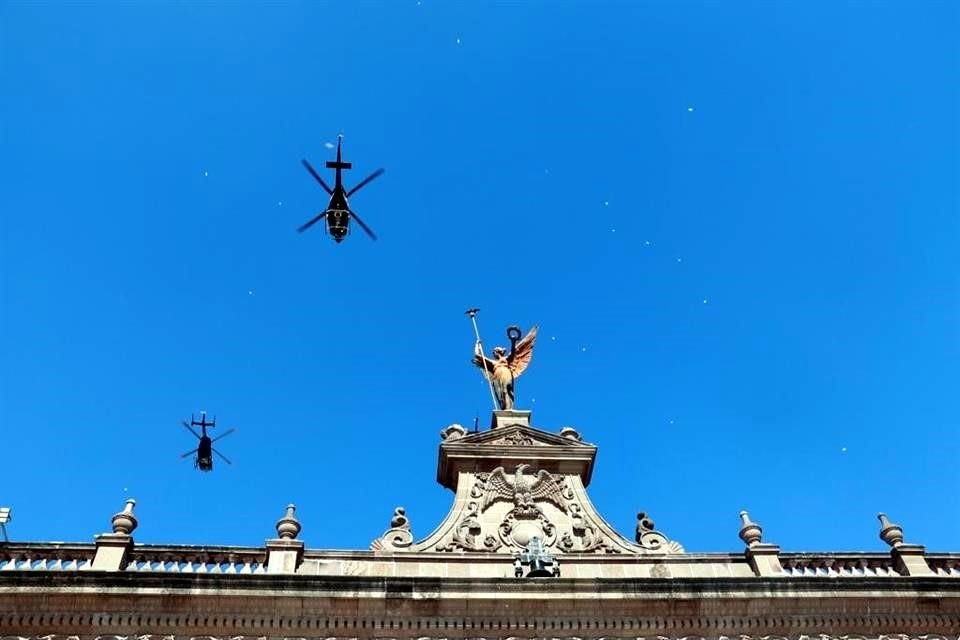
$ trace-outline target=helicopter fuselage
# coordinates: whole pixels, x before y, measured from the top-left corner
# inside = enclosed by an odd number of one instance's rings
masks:
[[[213,469],[212,448],[212,442],[210,438],[205,436],[200,439],[197,451],[196,463],[196,467],[203,471],[209,471]]]
[[[335,188],[327,208],[325,217],[328,232],[334,239],[338,243],[342,241],[349,233],[350,212],[346,196],[342,186],[338,184]]]

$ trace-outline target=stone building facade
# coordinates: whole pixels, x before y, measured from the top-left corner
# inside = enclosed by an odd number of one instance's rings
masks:
[[[344,552],[304,548],[293,505],[277,523],[278,536],[259,548],[137,545],[132,537],[137,525],[133,500],[113,518],[113,532],[97,536],[93,544],[0,543],[0,638],[68,639],[289,638],[737,638],[825,638],[960,639],[960,553],[927,553],[923,546],[905,543],[902,529],[880,514],[880,537],[891,549],[884,553],[783,553],[776,545],[763,542],[761,528],[743,511],[740,535],[745,547],[741,553],[688,553],[640,513],[633,541],[620,536],[594,508],[587,493],[597,449],[570,427],[553,433],[531,426],[529,411],[496,411],[489,430],[471,433],[457,424],[442,430],[436,480],[454,492],[453,508],[432,533],[416,540],[403,509],[398,507],[388,530],[365,550]]]

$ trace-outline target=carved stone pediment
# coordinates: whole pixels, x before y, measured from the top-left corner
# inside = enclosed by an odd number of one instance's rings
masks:
[[[595,510],[586,492],[596,453],[596,446],[585,442],[571,426],[562,429],[560,435],[535,428],[529,425],[530,411],[496,411],[490,431],[469,433],[457,424],[443,429],[437,481],[456,492],[453,509],[433,533],[412,545],[404,538],[401,545],[384,543],[378,548],[414,552],[448,551],[516,554],[537,536],[550,554],[590,553],[609,554],[674,554],[683,552],[682,547],[651,527],[638,536],[635,544],[614,531]]]

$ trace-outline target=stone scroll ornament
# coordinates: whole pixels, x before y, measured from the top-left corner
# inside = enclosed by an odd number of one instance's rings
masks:
[[[405,509],[402,507],[397,507],[391,520],[391,528],[385,532],[381,538],[374,540],[371,544],[371,549],[375,552],[386,552],[405,549],[411,546],[413,542],[413,536],[408,519],[405,514]]]

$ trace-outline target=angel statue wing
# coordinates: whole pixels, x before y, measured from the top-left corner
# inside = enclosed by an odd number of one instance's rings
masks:
[[[519,377],[529,365],[532,358],[534,344],[538,330],[538,326],[534,326],[522,339],[518,341],[508,359],[509,366],[513,374],[514,378]]]

